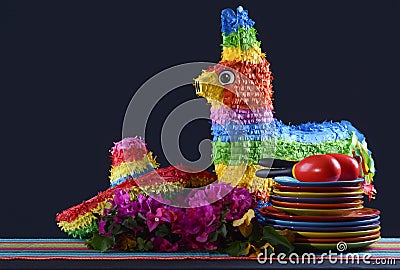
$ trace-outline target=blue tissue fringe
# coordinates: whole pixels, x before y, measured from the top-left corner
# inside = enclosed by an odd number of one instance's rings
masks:
[[[281,138],[288,141],[295,141],[303,143],[321,143],[331,141],[345,140],[351,138],[353,131],[361,142],[365,140],[364,135],[357,130],[349,121],[334,122],[328,121],[321,123],[310,122],[294,126],[292,125],[287,125],[277,119],[276,121],[269,123],[247,124],[242,125],[232,121],[228,122],[224,125],[212,125],[211,130],[211,134],[214,136],[212,141],[232,142],[248,140],[258,141],[267,140],[273,138]]]
[[[227,36],[228,35],[233,32],[237,32],[239,27],[246,29],[252,28],[255,23],[253,20],[248,17],[248,11],[244,10],[242,6],[240,6],[236,9],[237,13],[235,14],[233,10],[229,8],[222,10],[221,15],[221,32]]]

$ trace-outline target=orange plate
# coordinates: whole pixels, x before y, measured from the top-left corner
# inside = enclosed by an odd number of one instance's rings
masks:
[[[354,237],[334,238],[297,238],[296,237],[295,242],[304,243],[337,243],[342,241],[343,242],[349,243],[354,242],[366,241],[370,240],[375,239],[380,236],[380,232],[377,232],[372,234],[364,236]]]
[[[360,189],[359,185],[351,187],[317,187],[297,186],[293,186],[275,185],[274,188],[280,191],[289,192],[347,192],[356,191]]]
[[[291,208],[320,209],[328,209],[347,208],[351,208],[356,207],[364,203],[362,200],[357,200],[353,202],[345,203],[328,203],[324,204],[314,203],[302,203],[284,202],[277,200],[273,199],[271,200],[273,204],[273,205]]]
[[[281,211],[277,209],[272,206],[266,206],[268,207],[258,208],[258,212],[262,215],[276,219],[283,220],[295,221],[314,222],[320,222],[343,221],[352,221],[369,219],[374,218],[380,215],[380,211],[376,209],[370,208],[366,208],[366,207],[349,212],[342,216],[299,216],[291,214]]]

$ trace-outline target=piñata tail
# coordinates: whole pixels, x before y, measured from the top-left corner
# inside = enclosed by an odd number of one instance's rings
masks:
[[[134,138],[126,138],[119,142],[110,150],[111,154],[112,166],[110,178],[111,182],[111,187],[104,191],[100,192],[95,196],[77,205],[63,211],[56,216],[56,221],[61,230],[76,238],[85,238],[90,237],[97,228],[97,218],[102,215],[104,209],[113,198],[116,192],[124,191],[128,191],[133,200],[139,192],[143,194],[155,193],[165,191],[174,191],[170,189],[189,188],[194,188],[208,185],[216,180],[216,176],[205,171],[194,173],[189,173],[194,169],[181,166],[156,169],[158,165],[152,155],[147,149],[144,141],[136,137]]]

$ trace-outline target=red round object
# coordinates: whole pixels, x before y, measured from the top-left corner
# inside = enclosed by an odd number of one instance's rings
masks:
[[[300,181],[307,182],[328,182],[337,181],[341,174],[341,168],[339,162],[333,157],[329,155],[314,155],[305,158],[296,164],[294,166],[292,171],[294,177]]]
[[[353,180],[357,179],[360,173],[360,168],[359,164],[356,159],[350,156],[343,154],[335,153],[331,153],[333,154],[327,154],[335,158],[339,163],[341,167],[341,174],[339,178],[339,180]]]

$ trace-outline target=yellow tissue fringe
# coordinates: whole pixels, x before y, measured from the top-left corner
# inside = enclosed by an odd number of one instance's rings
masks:
[[[123,177],[132,173],[140,173],[146,170],[148,165],[150,165],[154,167],[154,168],[158,168],[159,164],[156,162],[154,157],[153,157],[151,152],[150,152],[146,155],[144,155],[142,160],[135,161],[131,162],[124,162],[120,164],[121,165],[115,167],[113,166],[110,171],[110,182],[112,183]]]
[[[262,61],[266,54],[261,52],[261,48],[258,46],[253,46],[252,48],[247,50],[243,50],[239,47],[223,47],[222,53],[221,56],[222,61],[241,61],[250,62],[254,64],[258,64]]]
[[[218,177],[218,181],[221,182],[229,183],[233,186],[241,187],[246,188],[252,193],[259,191],[269,191],[273,184],[272,179],[268,178],[261,178],[254,175],[256,171],[263,168],[262,166],[252,164],[248,165],[230,166],[223,164],[215,164],[215,171]]]
[[[70,222],[66,221],[61,221],[56,224],[61,228],[62,231],[66,232],[70,231],[71,232],[77,230],[84,229],[90,226],[91,226],[96,222],[97,218],[95,214],[99,215],[103,214],[103,211],[105,207],[108,202],[104,201],[105,202],[100,202],[97,206],[88,212],[83,215],[80,216],[74,220]]]

